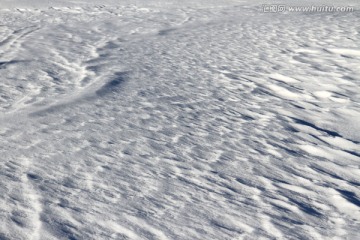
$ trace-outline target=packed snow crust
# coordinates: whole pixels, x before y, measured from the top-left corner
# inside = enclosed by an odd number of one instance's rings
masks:
[[[346,13],[263,13],[260,6],[271,1],[115,1],[0,1],[0,239],[207,239],[360,239],[360,28],[357,1],[295,1],[299,4],[312,4],[355,5],[357,10]]]

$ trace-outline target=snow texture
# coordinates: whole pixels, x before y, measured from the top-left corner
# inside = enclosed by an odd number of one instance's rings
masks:
[[[344,13],[263,13],[260,5],[271,1],[185,1],[180,4],[168,1],[0,1],[0,239],[189,239],[360,239],[360,40],[359,11]],[[356,5],[357,1],[340,1],[342,5]]]

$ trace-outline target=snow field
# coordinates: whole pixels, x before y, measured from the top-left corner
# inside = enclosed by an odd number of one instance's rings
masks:
[[[272,14],[261,13],[257,7],[240,3],[236,6],[163,8],[155,7],[138,7],[134,5],[66,7],[36,9],[0,10],[0,133],[1,137],[0,186],[0,239],[255,239],[357,239],[360,219],[359,120],[360,67],[359,28],[355,23],[360,13]]]

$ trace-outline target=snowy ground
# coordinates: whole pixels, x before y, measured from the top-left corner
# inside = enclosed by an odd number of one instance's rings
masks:
[[[0,1],[0,175],[0,239],[220,239],[360,239],[360,38],[359,11],[348,13],[294,13],[272,14],[261,12],[261,1],[190,2],[178,5],[156,1],[132,4],[125,1],[107,5],[60,1],[46,2],[16,1]]]

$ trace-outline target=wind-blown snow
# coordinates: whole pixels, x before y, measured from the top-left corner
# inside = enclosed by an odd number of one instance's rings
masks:
[[[50,4],[43,1],[18,3],[2,1],[0,16],[0,239],[294,239],[358,239],[360,224],[360,58],[359,11],[344,13],[294,13],[272,14],[261,12],[261,5],[250,1],[205,2],[162,5],[160,1],[144,3],[114,2],[86,4],[75,1]]]

